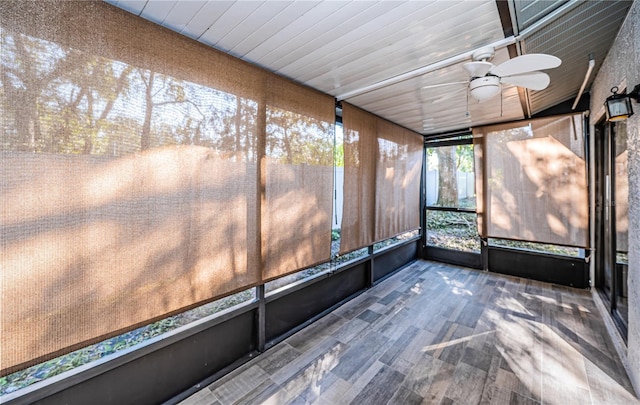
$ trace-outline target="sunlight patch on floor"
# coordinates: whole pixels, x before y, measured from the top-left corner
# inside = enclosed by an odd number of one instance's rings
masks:
[[[640,404],[633,395],[575,348],[566,338],[560,335],[548,325],[509,314],[503,314],[489,309],[486,314],[495,326],[498,350],[510,368],[522,384],[543,404],[562,405],[580,403]],[[593,386],[606,386],[606,395],[601,392],[594,392]],[[506,300],[505,303],[512,304],[514,300]],[[587,374],[587,367],[592,375]]]
[[[461,338],[455,339],[445,342],[438,343],[423,347],[420,352],[426,352],[440,349],[458,344],[470,341],[475,338],[485,335],[490,334],[495,332],[493,330]]]

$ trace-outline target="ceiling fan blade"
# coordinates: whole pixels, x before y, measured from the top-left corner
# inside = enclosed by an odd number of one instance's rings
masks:
[[[560,66],[561,60],[555,56],[544,54],[528,54],[516,57],[500,64],[491,69],[489,73],[500,77],[511,76],[534,71],[539,70],[553,68]]]
[[[527,88],[534,90],[543,90],[548,86],[550,82],[550,78],[548,74],[541,72],[532,72],[528,73],[502,77],[500,79],[501,83],[509,84]]]
[[[442,87],[449,86],[465,84],[468,84],[468,81],[461,81],[457,82],[452,82],[439,84],[429,85],[421,87],[422,91],[423,90]]]
[[[494,66],[492,63],[484,61],[474,61],[472,62],[468,62],[463,64],[463,68],[468,72],[471,77],[481,77],[486,75]]]

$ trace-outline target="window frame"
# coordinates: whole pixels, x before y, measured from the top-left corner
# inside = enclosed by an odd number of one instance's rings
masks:
[[[424,196],[423,225],[424,246],[426,247],[427,251],[435,249],[442,249],[447,255],[467,254],[477,255],[481,254],[482,246],[482,240],[478,233],[478,239],[480,243],[480,251],[474,252],[464,251],[460,251],[448,248],[428,244],[428,211],[434,211],[473,214],[477,215],[477,208],[447,207],[436,205],[426,205],[427,178],[426,173],[428,172],[427,149],[433,149],[441,147],[446,147],[464,145],[469,145],[473,148],[473,137],[470,131],[469,132],[458,136],[454,139],[436,140],[431,140],[427,139],[425,142],[425,173]],[[474,163],[474,177],[475,175],[475,161]]]

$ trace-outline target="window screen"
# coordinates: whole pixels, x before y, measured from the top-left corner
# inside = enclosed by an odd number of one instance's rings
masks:
[[[262,237],[263,279],[272,279],[331,259],[331,224],[333,188],[333,159],[335,104],[332,98],[272,75],[268,81],[266,117],[266,156],[263,176],[265,187],[262,216]]]
[[[343,102],[344,149],[345,161],[344,190],[344,201],[340,252],[344,253],[400,234],[404,232],[419,228],[420,184],[423,149],[423,139],[420,135],[356,108]]]
[[[359,248],[367,246],[373,243],[375,239],[374,228],[375,204],[375,174],[377,147],[376,142],[376,116],[343,102],[344,176],[343,212],[341,228],[340,253],[343,254]]]
[[[0,7],[1,114],[0,153],[0,209],[2,256],[0,318],[1,374],[7,373],[106,338],[312,264],[329,258],[332,177],[330,173],[334,112],[333,100],[101,2],[5,2]]]
[[[422,165],[423,145],[423,137],[382,119],[378,119],[377,132],[378,155],[376,166],[375,240],[380,241],[420,227],[420,182]]]

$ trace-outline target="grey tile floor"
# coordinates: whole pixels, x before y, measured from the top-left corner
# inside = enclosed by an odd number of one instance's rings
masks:
[[[419,404],[613,404],[626,405],[639,404],[589,292],[533,281],[424,261],[418,261],[184,401],[183,405],[216,404]]]

